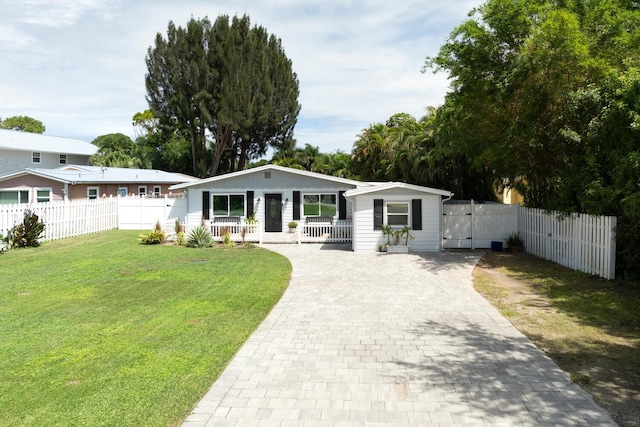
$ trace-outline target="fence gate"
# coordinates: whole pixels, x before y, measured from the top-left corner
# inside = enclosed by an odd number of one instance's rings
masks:
[[[472,204],[445,204],[443,208],[443,248],[472,248],[472,216],[471,212]]]

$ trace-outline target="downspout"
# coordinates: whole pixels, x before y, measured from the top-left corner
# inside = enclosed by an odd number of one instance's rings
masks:
[[[352,251],[355,251],[355,228],[356,230],[355,221],[355,214],[354,216],[352,212],[352,219],[351,226],[352,227],[351,231],[352,247]],[[346,197],[346,193],[347,192],[343,193],[343,198],[344,196],[345,200],[350,201],[352,205],[352,211],[353,213],[355,210],[355,202],[352,198]]]
[[[454,195],[454,193],[450,193],[450,196],[442,200],[441,205],[440,226],[440,233],[441,247],[441,251],[444,251],[444,246],[443,227],[443,223],[444,207],[444,203],[452,199]]]

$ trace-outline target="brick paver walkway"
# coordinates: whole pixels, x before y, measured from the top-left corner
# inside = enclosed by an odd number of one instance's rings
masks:
[[[463,252],[416,255],[362,254],[315,245],[272,245],[267,247],[288,257],[293,265],[293,276],[288,290],[269,316],[247,342],[185,422],[183,427],[236,426],[368,427],[387,426],[532,426],[549,425],[610,426],[615,424],[606,412],[596,405],[588,394],[568,380],[568,375],[523,336],[472,288],[471,271],[480,254]]]

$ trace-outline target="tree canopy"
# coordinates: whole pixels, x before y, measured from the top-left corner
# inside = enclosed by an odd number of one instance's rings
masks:
[[[276,148],[289,144],[300,108],[298,101],[298,81],[279,39],[269,34],[263,27],[251,26],[248,16],[230,18],[222,14],[212,25],[208,19],[191,19],[185,28],[169,23],[166,39],[160,34],[156,35],[155,45],[149,48],[146,60],[148,72],[146,76],[147,100],[153,114],[165,129],[174,129],[187,137],[191,147],[192,174],[199,176],[214,176],[220,171],[228,172],[244,168],[248,160],[263,156],[270,146]]]
[[[138,145],[132,141],[130,137],[120,133],[113,133],[99,136],[91,142],[98,147],[98,152],[91,157],[91,163],[96,166],[131,168],[150,168],[151,164],[140,151]]]
[[[489,0],[470,13],[470,18],[455,29],[435,57],[427,58],[425,68],[448,72],[452,87],[438,114],[438,132],[443,142],[472,160],[477,170],[490,169],[502,185],[519,189],[524,194],[527,205],[568,212],[619,215],[618,244],[623,246],[626,238],[640,239],[640,226],[632,224],[631,218],[640,218],[640,11],[637,2],[621,0]],[[621,261],[630,265],[623,251]]]
[[[41,134],[45,132],[45,127],[41,121],[35,119],[28,116],[12,116],[0,121],[0,128],[7,129],[15,130],[25,132],[36,133]]]

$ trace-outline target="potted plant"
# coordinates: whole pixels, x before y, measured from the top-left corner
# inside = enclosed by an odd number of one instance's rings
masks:
[[[298,225],[297,222],[293,221],[290,221],[288,224],[289,231],[290,233],[294,233],[295,232]]]
[[[409,248],[408,241],[415,238],[410,234],[411,228],[406,225],[401,229],[393,229],[391,226],[387,225],[382,228],[383,235],[387,235],[386,253],[409,253]],[[390,242],[393,237],[393,244]]]

